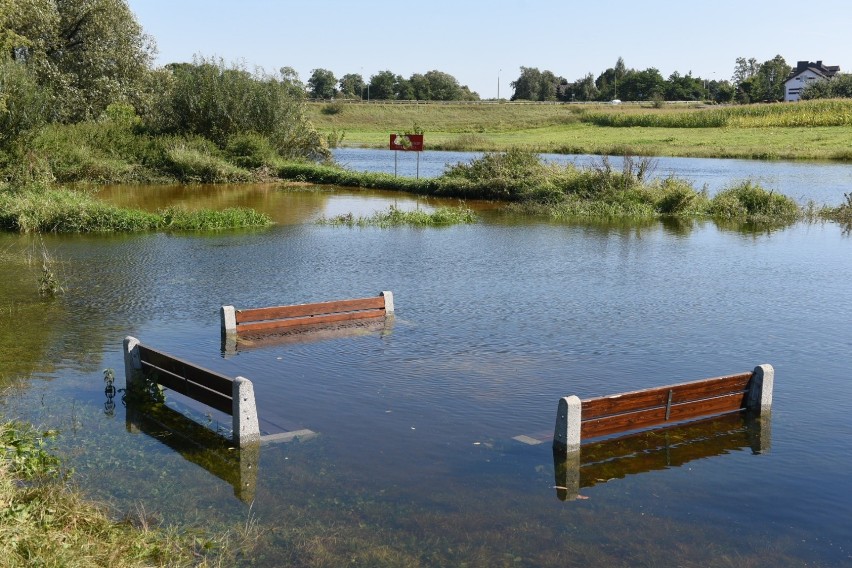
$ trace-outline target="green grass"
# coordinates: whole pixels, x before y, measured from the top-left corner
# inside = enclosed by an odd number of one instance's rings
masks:
[[[427,149],[490,151],[519,148],[540,152],[616,155],[673,156],[766,159],[852,160],[852,152],[849,148],[852,105],[849,101],[815,101],[795,104],[766,104],[720,107],[669,105],[657,110],[650,105],[536,105],[507,103],[474,105],[452,104],[397,105],[393,104],[347,104],[335,115],[322,114],[320,103],[308,105],[308,116],[322,133],[343,132],[345,145],[381,148],[388,147],[388,133],[409,130],[416,124],[425,131]]]
[[[0,423],[0,554],[3,566],[13,568],[35,566],[119,566],[123,567],[164,566],[232,566],[230,542],[227,536],[211,537],[200,532],[179,532],[174,529],[150,526],[144,516],[117,521],[112,519],[104,509],[84,500],[80,494],[69,487],[68,478],[59,459],[50,452],[50,439],[56,432],[39,433],[29,427],[10,422]]]
[[[750,128],[825,127],[852,126],[852,100],[814,100],[791,104],[782,103],[735,106],[705,109],[699,111],[655,112],[597,112],[584,114],[581,120],[598,126],[615,127],[708,128]]]
[[[99,201],[87,193],[63,188],[33,188],[20,191],[0,191],[0,229],[19,232],[46,232],[69,233],[100,232],[126,232],[160,230],[203,230],[263,226],[272,224],[268,216],[249,209],[238,208],[215,211],[208,210],[190,211],[174,208],[154,213],[118,207]]]
[[[406,211],[391,205],[386,211],[378,211],[368,217],[361,216],[357,217],[351,214],[343,214],[330,218],[323,218],[318,221],[319,224],[338,226],[359,227],[374,226],[384,228],[403,226],[424,227],[447,226],[459,224],[471,224],[476,222],[476,215],[471,209],[464,207],[442,207],[429,211],[419,209]]]

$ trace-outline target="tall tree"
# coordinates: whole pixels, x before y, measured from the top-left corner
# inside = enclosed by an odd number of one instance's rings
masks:
[[[666,85],[665,96],[667,100],[674,101],[701,100],[704,96],[704,90],[703,83],[700,79],[692,77],[691,72],[684,76],[675,70],[669,77]]]
[[[659,71],[655,68],[649,68],[643,71],[629,71],[624,74],[623,79],[619,81],[619,86],[618,88],[619,96],[622,100],[637,101],[647,101],[663,95],[665,91],[666,83]]]
[[[760,65],[755,58],[751,58],[747,59],[743,57],[738,57],[735,61],[735,68],[732,77],[732,82],[735,86],[739,86],[743,82],[755,76],[759,72]]]
[[[760,100],[775,101],[780,101],[784,99],[784,82],[792,69],[781,55],[777,55],[772,59],[762,63],[756,76],[758,83],[758,95]]]
[[[575,99],[582,101],[591,101],[596,99],[598,94],[593,74],[591,72],[575,83]]]
[[[155,51],[153,40],[145,34],[124,0],[0,0],[0,21],[5,22],[0,33],[0,45],[7,53],[31,66],[40,84],[53,92],[55,97],[53,111],[55,120],[75,121],[99,116],[112,102],[128,102],[135,104],[148,95],[144,89]]]
[[[371,76],[369,85],[368,98],[380,100],[390,100],[396,98],[398,84],[402,81],[402,77],[395,74],[388,70],[379,72],[375,75]]]
[[[524,100],[535,101],[540,100],[541,72],[538,68],[525,67],[521,66],[521,75],[516,80],[511,82],[510,85],[514,90],[511,100]]]
[[[599,75],[595,82],[598,92],[598,100],[604,100],[617,99],[620,97],[619,84],[624,82],[628,73],[633,71],[627,69],[622,57],[619,57],[614,67],[606,70]]]
[[[308,79],[307,86],[311,97],[317,99],[333,99],[337,92],[336,90],[337,80],[332,71],[320,68],[312,70],[311,78]]]
[[[347,98],[363,98],[364,96],[365,83],[362,76],[359,74],[354,74],[350,73],[343,76],[339,82],[339,89],[342,95]]]

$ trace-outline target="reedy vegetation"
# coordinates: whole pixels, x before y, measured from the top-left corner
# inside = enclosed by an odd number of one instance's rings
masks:
[[[356,217],[352,214],[343,214],[330,218],[323,218],[318,221],[319,224],[336,226],[361,227],[373,226],[384,228],[404,226],[423,227],[448,226],[458,224],[470,224],[476,222],[476,215],[472,210],[466,207],[441,207],[431,211],[419,209],[411,210],[404,210],[392,205],[385,211],[378,211],[368,217],[361,216]]]
[[[338,167],[306,164],[289,165],[279,170],[280,177],[309,182],[380,189],[393,189],[426,195],[478,199],[500,200],[512,203],[515,211],[561,218],[572,217],[623,218],[644,219],[669,217],[690,218],[701,217],[763,224],[788,223],[804,216],[803,212],[791,198],[768,191],[751,181],[740,182],[710,198],[705,190],[697,190],[685,181],[673,177],[653,178],[654,161],[648,158],[638,159],[625,157],[622,168],[617,170],[605,156],[594,166],[586,168],[542,162],[535,153],[515,149],[504,153],[488,153],[478,159],[448,167],[442,176],[430,179],[395,178],[387,174],[351,172]],[[827,218],[831,210],[823,209],[823,216]]]
[[[61,188],[44,191],[30,189],[18,192],[0,192],[0,229],[21,232],[121,232],[163,230],[183,231],[188,230],[214,230],[226,228],[267,226],[272,223],[267,215],[245,208],[232,208],[219,211],[201,210],[193,211],[176,208],[171,208],[154,213],[116,207],[98,200],[84,192]]]

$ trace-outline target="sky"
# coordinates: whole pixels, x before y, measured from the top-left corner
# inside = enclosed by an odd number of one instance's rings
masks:
[[[827,65],[840,65],[842,72],[852,72],[852,3],[847,0],[719,0],[712,2],[676,2],[672,0],[424,0],[420,1],[354,0],[127,0],[145,32],[154,38],[158,49],[157,65],[191,61],[194,55],[219,58],[274,73],[286,65],[295,69],[305,82],[315,68],[330,69],[338,79],[348,73],[359,73],[366,79],[385,69],[404,77],[437,69],[450,74],[484,98],[511,97],[510,83],[519,77],[521,66],[547,70],[574,82],[590,72],[596,77],[622,57],[627,67],[642,70],[654,66],[667,78],[673,71],[710,80],[731,79],[737,57],[754,58],[762,62],[781,54],[792,67],[800,60],[822,61]]]

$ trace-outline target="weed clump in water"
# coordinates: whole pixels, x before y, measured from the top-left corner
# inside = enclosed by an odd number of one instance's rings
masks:
[[[319,224],[338,226],[361,227],[374,226],[383,228],[405,226],[425,227],[430,226],[446,226],[458,224],[470,224],[476,222],[476,215],[471,209],[464,207],[443,207],[430,211],[418,209],[409,211],[403,210],[391,204],[387,210],[379,211],[368,217],[355,217],[352,213],[342,214],[329,219],[323,218],[318,221]]]
[[[800,207],[789,197],[769,191],[750,181],[745,181],[720,192],[710,202],[709,213],[712,217],[725,220],[740,220],[748,222],[764,223],[781,221],[786,222],[796,220],[800,215]]]

